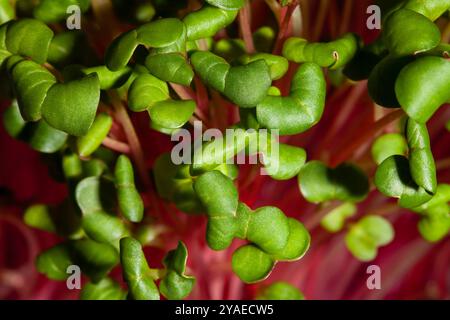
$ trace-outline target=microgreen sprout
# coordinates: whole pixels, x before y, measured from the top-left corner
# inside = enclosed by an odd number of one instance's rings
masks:
[[[290,21],[300,1],[266,1],[280,27],[267,24],[252,30],[250,1],[242,0],[197,0],[198,8],[184,1],[113,2],[119,18],[101,22],[98,5],[88,0],[34,1],[26,8],[18,8],[6,0],[0,0],[0,93],[11,103],[2,116],[7,133],[45,155],[54,178],[67,184],[67,198],[56,205],[34,204],[25,209],[24,224],[63,237],[61,242],[37,255],[37,270],[53,280],[67,280],[67,267],[77,264],[88,280],[79,294],[82,300],[135,300],[185,299],[194,291],[199,274],[190,268],[191,259],[201,259],[196,241],[188,241],[191,228],[200,229],[211,254],[221,251],[231,259],[222,267],[247,284],[266,280],[281,261],[294,263],[306,255],[320,226],[329,233],[345,233],[345,243],[352,256],[361,261],[373,261],[381,247],[388,245],[394,238],[393,219],[364,211],[368,202],[379,203],[373,196],[376,192],[383,201],[398,198],[398,206],[418,214],[418,232],[431,243],[446,238],[450,229],[450,186],[441,181],[438,171],[446,165],[434,160],[431,137],[439,130],[427,126],[442,106],[450,102],[450,49],[441,32],[441,23],[450,7],[450,0],[403,0],[383,14],[382,30],[378,38],[367,45],[358,34],[332,31],[329,39],[311,35]],[[195,128],[196,121],[203,121],[206,130],[233,131],[232,140],[215,136],[207,141],[188,141],[195,149],[188,162],[175,163],[167,149],[140,144],[164,139]],[[253,181],[264,186],[265,179],[298,181],[294,196],[305,199],[304,204],[321,212],[312,221],[302,215],[304,207],[286,210],[266,201],[256,201],[257,192],[273,193],[273,184],[262,190]],[[371,115],[368,129],[357,120],[345,122],[361,86],[354,82],[367,80],[368,93],[374,105],[363,111]],[[256,298],[300,300],[305,298],[297,288],[283,281],[260,285]],[[67,15],[67,7],[77,5],[88,22],[79,31],[60,30]],[[350,87],[351,93],[342,108],[327,115],[327,95],[333,100]],[[368,142],[364,145],[341,145],[340,128],[353,125],[357,141]],[[232,160],[241,156],[260,158],[247,172]],[[175,249],[164,251],[164,259],[155,259],[145,247],[162,245]],[[148,130],[160,132],[149,139],[143,131],[134,129],[143,118]],[[119,266],[126,285],[122,286],[111,271]],[[404,128],[387,125],[403,116]],[[269,178],[254,174],[258,165]],[[332,124],[329,129],[320,125],[321,120]],[[382,107],[400,110],[385,113]],[[195,249],[187,259],[191,244]],[[160,262],[161,268],[149,267]]]

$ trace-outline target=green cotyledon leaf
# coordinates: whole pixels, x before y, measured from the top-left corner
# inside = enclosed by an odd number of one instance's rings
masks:
[[[390,223],[382,217],[370,215],[364,217],[351,227],[347,234],[345,239],[347,247],[352,254],[360,261],[372,261],[376,256],[378,251],[378,247],[387,245],[394,239],[394,230]]]
[[[170,100],[160,101],[156,103],[148,110],[150,117],[152,121],[151,124],[153,128],[160,131],[164,133],[171,133],[176,130],[180,128],[189,121],[195,110],[196,104],[194,100]]]
[[[349,164],[343,164],[333,169],[326,167],[321,161],[312,161],[305,164],[301,170],[299,176],[299,184],[302,195],[310,202],[317,203],[332,200],[336,200],[356,202],[362,201],[367,196],[369,189],[369,184],[367,176],[356,166]]]
[[[166,274],[162,278],[159,287],[161,294],[165,297],[172,300],[181,300],[188,296],[192,290],[195,283],[195,278],[185,275],[186,264],[188,255],[186,246],[181,242],[179,242],[177,248],[169,252],[164,258],[163,263],[166,268]]]
[[[293,218],[288,218],[289,228],[289,234],[288,239],[286,245],[283,249],[273,256],[276,260],[283,261],[295,261],[301,259],[305,254],[309,248],[311,241],[311,237],[308,231],[302,223],[297,220]]]
[[[244,0],[206,0],[207,3],[216,7],[226,10],[238,10],[243,7],[244,3]]]
[[[446,236],[447,236],[450,231],[450,185],[446,184],[439,184],[435,194],[431,200],[419,206],[411,209],[420,214],[421,218],[418,224],[418,229],[423,238],[431,243],[439,241]]]
[[[271,284],[268,286],[263,288],[258,294],[256,299],[259,300],[304,300],[305,298],[303,294],[295,287],[286,282],[280,281]]]
[[[245,238],[256,245],[265,252],[271,254],[275,254],[283,249],[287,245],[289,234],[289,221],[282,211],[274,207],[261,207],[254,211],[250,216],[247,224],[247,234]]]
[[[174,18],[166,18],[164,19],[159,19],[143,25],[136,29],[137,35],[136,39],[139,43],[150,47],[157,48],[167,47],[179,41],[180,38],[186,38],[186,28],[184,24],[181,20]]]
[[[117,71],[126,67],[132,56],[139,44],[139,42],[137,39],[137,30],[131,30],[115,38],[108,48],[105,55],[105,63],[108,68],[113,71]]]
[[[277,261],[293,261],[301,258],[308,249],[310,242],[310,237],[308,232],[301,223],[294,219],[286,217],[282,211],[274,207],[263,207],[253,211],[243,203],[239,203],[237,192],[232,180],[219,171],[211,171],[198,176],[194,182],[194,190],[207,211],[208,219],[208,224],[206,237],[208,245],[215,250],[223,250],[230,246],[235,237],[251,242],[234,252],[232,265],[234,272],[245,282],[250,283],[260,281],[267,277]]]
[[[431,198],[431,200],[417,207],[410,209],[418,213],[423,213],[428,211],[435,207],[439,206],[443,204],[447,204],[450,200],[450,185],[448,184],[439,184],[436,191],[435,195]]]
[[[289,66],[288,60],[284,57],[270,54],[266,53],[259,53],[251,55],[245,55],[240,58],[241,63],[246,64],[255,61],[260,60],[264,60],[269,67],[272,80],[277,80],[283,77],[287,71]]]
[[[143,111],[153,106],[156,102],[164,101],[170,99],[169,90],[166,82],[163,81],[150,74],[140,74],[132,83],[128,93],[128,105],[131,110],[136,112]]]
[[[45,274],[48,278],[56,280],[64,280],[71,275],[69,267],[73,265],[79,266],[82,272],[89,276],[95,283],[101,279],[118,263],[119,259],[117,251],[112,247],[106,244],[102,244],[88,239],[82,239],[61,243],[41,253],[36,260],[36,264],[38,271]]]
[[[433,49],[440,43],[441,37],[439,29],[433,22],[421,14],[420,14],[408,9],[399,9],[389,16],[383,26],[383,35],[384,42],[391,55],[398,56],[405,56],[415,54]],[[414,34],[414,38],[410,36]]]
[[[276,261],[269,255],[257,247],[253,245],[244,245],[239,248],[233,253],[232,260],[232,268],[234,272],[240,279],[246,283],[254,283],[266,279],[270,274],[275,265]]]
[[[208,137],[209,141],[201,145],[201,148],[197,148],[194,150],[193,161],[191,165],[191,172],[194,174],[199,174],[214,169],[223,164],[227,163],[227,160],[231,159],[236,155],[243,151],[248,145],[257,145],[259,141],[256,130],[244,130],[239,128],[228,132],[225,136],[215,137],[217,138]],[[253,152],[257,152],[256,147]]]
[[[75,190],[75,196],[77,203],[83,214],[82,221],[82,225],[83,229],[90,238],[101,243],[109,243],[118,248],[120,239],[128,234],[129,232],[123,221],[119,218],[107,213],[112,211],[114,206],[114,199],[115,191],[114,184],[110,181],[104,178],[98,177],[88,177],[79,182]]]
[[[398,198],[398,202],[401,207],[408,208],[413,208],[421,205],[430,200],[432,197],[426,190],[415,183],[411,175],[409,162],[406,157],[399,155],[393,155],[383,161],[377,169],[374,182],[378,190],[386,196]]]
[[[320,67],[313,63],[304,63],[298,68],[291,83],[290,96],[284,97],[267,95],[256,107],[258,123],[264,128],[273,129],[279,129],[280,135],[289,135],[301,133],[309,129],[319,121],[323,113],[325,102],[326,82],[322,71]]]
[[[36,122],[26,122],[21,116],[19,108],[15,102],[4,113],[3,118],[3,122],[6,130],[10,135],[27,143],[35,150],[44,153],[54,153],[63,148],[66,143],[68,136],[67,134],[50,126],[42,119]]]
[[[49,232],[55,232],[56,228],[54,223],[50,215],[48,207],[44,205],[34,205],[29,207],[28,207],[24,214],[24,221],[26,225],[42,230]]]
[[[233,183],[233,181],[218,171],[210,171],[199,176],[194,182],[194,189],[197,195],[207,210],[208,220],[207,241],[209,246],[215,250],[222,250],[228,247],[233,240],[238,227],[235,218],[238,205],[238,193]]]
[[[430,56],[419,58],[415,61],[409,64],[400,72],[395,85],[395,90],[399,103],[408,116],[418,122],[423,123],[427,122],[439,107],[450,100],[450,61],[440,57],[435,57]]]
[[[193,188],[193,184],[195,177],[191,176],[189,169],[189,165],[175,165],[172,161],[170,154],[163,154],[156,160],[153,172],[158,193],[162,198],[175,203],[176,207],[183,212],[191,214],[203,213],[206,211],[196,194]],[[230,164],[225,164],[214,168],[232,179],[236,179],[238,174],[237,166]]]
[[[47,61],[54,66],[63,66],[73,61],[73,60],[77,54],[76,50],[80,44],[81,45],[83,38],[83,32],[76,30],[74,31],[68,31],[59,33],[54,36],[50,44],[49,49]]]
[[[393,155],[406,155],[408,151],[408,145],[406,140],[401,134],[395,133],[389,133],[379,136],[375,141],[372,146],[371,151],[372,157],[377,164],[381,164],[384,160]]]
[[[70,13],[67,12],[70,6],[76,6],[84,13],[89,9],[90,5],[90,0],[60,0],[56,1],[50,0],[41,0],[33,10],[33,14],[35,18],[45,23],[55,23],[64,20],[69,17]]]
[[[395,90],[395,84],[401,70],[407,65],[413,61],[413,58],[409,56],[403,57],[397,57],[387,56],[376,65],[371,72],[368,81],[368,88],[370,96],[375,103],[384,107],[393,108],[401,107],[397,98]]]
[[[129,297],[134,300],[160,300],[160,295],[158,289],[151,275],[149,267],[140,243],[136,240],[130,237],[126,237],[120,240],[120,252],[121,264],[123,269],[122,271],[123,277],[128,286],[129,292]]]
[[[12,54],[6,47],[6,37],[8,25],[11,23],[5,23],[0,25],[0,67],[3,67],[4,62],[8,59],[7,58],[11,56]]]
[[[15,15],[14,8],[11,4],[9,0],[0,0],[0,25],[13,19],[14,19]]]
[[[69,251],[68,247],[63,243],[62,243],[40,253],[36,260],[36,264],[37,270],[41,273],[45,274],[49,279],[58,280],[65,280],[69,275],[67,272],[67,268],[74,263]]]
[[[129,221],[137,223],[142,220],[144,212],[144,206],[142,198],[136,188],[134,180],[134,173],[132,164],[129,158],[122,154],[118,159],[115,168],[115,180],[118,197],[118,202],[122,213]]]
[[[280,261],[294,261],[300,259],[308,249],[310,244],[310,235],[304,226],[298,221],[292,218],[286,218],[282,212],[278,209],[273,207],[262,207],[254,211],[244,204],[239,202],[236,219],[237,226],[236,237],[242,239],[246,239],[261,249],[275,260]]]
[[[94,121],[100,98],[100,84],[97,74],[91,74],[81,79],[53,85],[48,91],[42,106],[42,117],[53,127],[74,136],[82,136],[86,134]]]
[[[70,250],[73,261],[80,266],[81,271],[88,276],[94,282],[98,282],[114,267],[119,263],[119,256],[117,250],[109,244],[101,243],[88,239],[80,239],[67,242],[68,249]]]
[[[313,62],[322,67],[326,67],[332,69],[337,69],[347,64],[355,55],[359,47],[360,38],[356,34],[348,33],[334,41],[326,43],[310,43],[305,39],[293,37],[286,40],[283,47],[283,56],[289,60],[299,63],[304,62]]]
[[[418,223],[418,229],[423,238],[429,242],[433,243],[441,240],[449,234],[450,230],[450,206],[447,204],[442,204],[439,206],[434,207],[423,215]]]
[[[98,66],[94,67],[86,68],[82,69],[83,74],[88,75],[96,73],[99,79],[100,89],[104,90],[108,90],[114,88],[118,88],[122,86],[126,82],[130,76],[132,72],[131,68],[125,67],[117,71],[113,71],[109,70],[106,66]]]
[[[79,178],[82,174],[83,171],[81,161],[77,154],[73,153],[65,153],[62,158],[62,168],[64,175],[68,180],[73,179]]]
[[[38,204],[30,206],[24,213],[24,223],[31,227],[53,233],[55,233],[60,236],[71,239],[78,239],[84,235],[81,229],[81,219],[79,210],[74,206],[74,202],[70,199],[68,199],[55,206],[49,206]]]
[[[194,73],[191,67],[187,62],[185,58],[181,54],[177,53],[165,53],[163,54],[149,55],[146,59],[145,64],[152,74],[158,78],[165,81],[176,83],[186,86],[189,86],[194,76]]]
[[[433,21],[440,17],[446,11],[450,9],[450,0],[408,0],[403,7],[412,10],[421,14],[425,16],[432,21]]]
[[[40,64],[44,63],[47,59],[50,43],[54,35],[53,31],[43,23],[37,20],[24,18],[24,19],[16,20],[7,25],[5,41],[7,50],[13,54],[28,57],[37,63]]]
[[[51,87],[56,84],[56,79],[49,71],[33,61],[20,59],[18,56],[13,56],[8,59],[7,64],[12,81],[14,91],[17,96],[17,101],[23,118],[27,121],[36,121],[41,118],[42,110],[46,98]]]
[[[122,220],[105,212],[100,211],[96,211],[88,214],[83,214],[82,221],[82,227],[85,233],[92,239],[98,242],[112,245],[113,247],[118,248],[120,239],[124,237],[129,235],[129,231],[127,227]]]
[[[106,113],[99,113],[96,117],[93,124],[89,130],[86,135],[82,136],[77,139],[77,146],[78,154],[83,157],[89,156],[98,149],[108,134],[112,126],[113,122],[112,117]]]
[[[82,289],[80,293],[80,299],[83,300],[125,300],[127,293],[121,288],[119,284],[110,278],[106,277],[97,283],[90,282],[85,284]]]
[[[238,14],[238,10],[224,10],[213,6],[205,5],[198,10],[191,12],[184,17],[183,21],[186,27],[187,35],[187,40],[195,40],[212,37],[220,30],[224,28],[233,22]]]
[[[216,250],[222,250],[227,248],[235,238],[247,239],[251,244],[240,248],[233,254],[233,270],[243,281],[248,283],[260,281],[267,277],[277,261],[292,261],[300,259],[309,248],[310,237],[308,232],[301,223],[294,219],[286,217],[277,207],[263,207],[253,211],[244,204],[239,202],[236,211],[234,204],[237,198],[228,196],[222,200],[212,195],[210,190],[222,190],[229,189],[228,194],[237,192],[231,179],[227,178],[217,171],[212,171],[202,175],[195,180],[194,189],[208,211],[208,218],[207,241],[209,246]],[[257,270],[253,270],[252,265],[254,257],[264,261],[260,267],[256,262]],[[219,212],[228,206],[230,214]],[[250,252],[245,255],[240,251]]]
[[[436,167],[432,152],[431,150],[430,141],[428,130],[425,124],[420,124],[409,118],[406,125],[406,133],[409,149],[409,160],[411,176],[416,184],[423,188],[429,193],[433,194],[436,192],[437,184]]]
[[[346,202],[331,210],[321,221],[321,226],[328,231],[334,233],[340,231],[344,226],[346,219],[353,216],[356,213],[357,209],[356,205],[350,202]]]
[[[45,153],[54,153],[58,151],[63,148],[66,143],[68,136],[66,133],[56,129],[51,126],[42,119],[37,122],[29,123],[21,133],[21,138],[28,142],[31,148],[40,152]]]
[[[274,180],[288,180],[294,177],[298,174],[305,163],[306,159],[306,151],[301,148],[284,144],[279,144],[278,149],[278,153],[272,149],[271,152],[263,152],[263,161],[267,174],[271,176]]]
[[[2,116],[2,122],[4,127],[6,131],[11,137],[18,138],[20,134],[28,123],[22,117],[16,100],[14,100],[11,105],[4,112]]]
[[[263,100],[271,84],[270,69],[264,60],[257,60],[243,66],[230,66],[226,60],[209,52],[198,51],[191,54],[191,62],[195,71],[203,80],[207,84],[214,89],[222,93],[235,104],[241,107],[254,107]]]

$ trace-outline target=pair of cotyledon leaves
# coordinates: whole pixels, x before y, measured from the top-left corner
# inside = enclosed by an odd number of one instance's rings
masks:
[[[271,80],[280,78],[287,71],[287,61],[282,57],[266,54],[258,54],[251,56],[245,56],[240,60],[245,65],[237,66],[231,66],[226,60],[209,52],[195,51],[190,57],[191,63],[195,70],[206,84],[222,93],[235,104],[245,108],[257,107],[258,119],[264,127],[281,129],[281,134],[293,134],[303,132],[318,122],[323,111],[325,91],[325,80],[319,67],[313,63],[307,64],[298,71],[289,97],[275,97],[267,94],[271,84]],[[140,27],[120,37],[111,45],[107,55],[107,66],[114,71],[126,66],[131,58],[136,48],[140,43],[154,49],[147,58],[146,64],[151,73],[160,79],[187,85],[191,82],[193,75],[180,49],[186,26],[182,21],[175,19],[161,19]],[[327,44],[320,44],[317,49],[311,50],[314,54],[303,57],[297,51],[289,52],[288,58],[295,61],[311,61],[327,67],[339,66],[349,60],[356,50],[357,40],[355,36],[350,34],[335,42]],[[172,30],[171,34],[162,39],[158,30],[168,30]],[[143,103],[141,108],[149,108],[149,103]],[[287,112],[278,112],[281,106]],[[300,82],[306,83],[300,87]],[[189,27],[187,33],[189,39]]]
[[[159,300],[161,294],[167,298],[172,299],[183,299],[191,292],[195,282],[195,278],[185,275],[186,264],[187,260],[187,250],[184,244],[180,242],[175,250],[170,251],[164,258],[163,263],[165,269],[159,285],[159,291],[154,281],[157,279],[152,273],[149,267],[140,243],[131,237],[127,237],[120,240],[120,253],[124,279],[127,282],[129,290],[129,297],[134,300]]]
[[[45,120],[41,119],[35,122],[27,122],[23,119],[16,101],[3,113],[3,122],[6,130],[11,136],[26,142],[34,149],[43,153],[54,153],[64,148],[68,141],[68,134],[64,132],[51,127]],[[77,153],[83,157],[87,157],[97,150],[109,132],[113,122],[112,117],[105,113],[99,113],[96,117],[92,125],[86,134],[78,138],[76,145]]]
[[[319,203],[334,200],[353,202],[358,202],[364,200],[368,193],[369,189],[369,182],[367,177],[357,166],[346,163],[340,165],[335,168],[330,168],[320,161],[310,161],[303,166],[299,174],[298,179],[300,190],[304,198],[310,202]]]
[[[67,270],[74,265],[79,266],[83,273],[89,276],[91,282],[84,287],[81,293],[81,298],[90,300],[103,299],[121,300],[126,298],[126,292],[115,282],[106,276],[120,261],[122,266],[124,279],[128,286],[128,298],[135,300],[159,300],[161,294],[168,299],[176,300],[184,298],[189,295],[195,282],[193,277],[185,275],[187,256],[187,250],[184,244],[180,242],[175,250],[168,252],[163,261],[164,269],[160,270],[150,269],[140,243],[131,237],[126,237],[120,240],[120,254],[113,246],[88,239],[66,241],[43,252],[38,257],[36,263],[37,269],[51,279],[58,280],[65,280],[68,276]],[[157,279],[161,280],[158,288],[155,283]]]
[[[399,198],[399,205],[406,208],[414,208],[430,200],[436,192],[437,185],[436,170],[435,163],[431,151],[428,133],[426,125],[415,122],[413,119],[407,119],[405,132],[407,145],[409,150],[408,158],[405,157],[405,143],[396,135],[391,135],[382,139],[377,141],[371,152],[378,154],[375,159],[380,163],[375,175],[375,184],[380,192],[388,196]],[[388,143],[390,147],[382,148],[380,147]],[[383,148],[382,154],[379,154]]]
[[[165,154],[157,160],[154,170],[156,186],[159,194],[165,198],[174,202],[182,211],[199,213],[206,212],[208,217],[208,224],[206,236],[208,245],[215,250],[223,250],[229,247],[235,238],[245,239],[251,242],[235,251],[232,262],[234,272],[245,282],[256,282],[265,279],[270,273],[277,261],[297,260],[304,254],[309,245],[309,235],[303,225],[294,219],[288,218],[278,209],[274,207],[264,207],[253,211],[244,204],[239,202],[237,190],[232,181],[237,177],[236,167],[232,165],[223,165],[194,177],[190,174],[189,165],[174,166],[170,160],[169,154]]]
[[[119,218],[109,215],[114,204],[111,196],[116,189],[119,206],[122,213],[130,222],[138,222],[142,220],[144,211],[143,202],[135,186],[133,168],[130,160],[122,154],[118,159],[116,163],[114,175],[114,182],[106,177],[89,177],[80,181],[77,186],[75,192],[75,196],[78,204],[83,214],[83,226],[87,234],[92,233],[91,237],[99,242],[106,241],[118,245],[117,240],[121,238],[126,232],[125,226]],[[95,222],[102,219],[106,225]]]
[[[81,291],[80,298],[84,300],[123,300],[127,298],[138,300],[159,300],[161,293],[165,298],[176,300],[185,298],[192,290],[195,280],[193,277],[185,275],[186,264],[187,260],[187,250],[184,244],[180,242],[177,247],[166,255],[163,262],[165,268],[161,270],[150,269],[148,265],[140,244],[134,238],[124,238],[121,242],[121,249],[120,258],[123,269],[123,276],[129,287],[129,292],[124,291],[118,283],[109,277],[105,277],[98,281],[93,281],[86,284]],[[159,291],[155,282],[161,276]]]
[[[354,223],[350,223],[348,230],[346,232],[345,241],[348,249],[354,257],[361,261],[370,261],[376,258],[379,247],[384,246],[391,242],[394,237],[394,230],[389,221],[380,216],[368,215]],[[345,224],[347,219],[355,215],[357,210],[355,204],[351,202],[344,202],[329,212],[321,221],[321,226],[328,231],[333,233],[341,231]]]
[[[101,280],[119,261],[118,249],[119,250],[125,279],[129,286],[129,297],[135,299],[159,299],[159,292],[169,299],[181,299],[188,295],[192,289],[194,283],[194,279],[185,275],[184,270],[188,252],[182,243],[176,250],[168,253],[163,263],[165,267],[164,271],[153,272],[149,269],[138,240],[128,237],[132,233],[122,219],[110,213],[114,211],[115,203],[113,195],[117,194],[119,207],[124,217],[133,222],[139,222],[143,216],[143,204],[134,184],[133,170],[130,161],[123,155],[117,159],[114,175],[114,181],[106,175],[94,176],[82,179],[78,184],[75,190],[75,198],[82,214],[81,218],[73,223],[76,227],[69,232],[65,229],[65,234],[75,240],[63,243],[42,253],[37,260],[38,269],[52,279],[64,280],[67,276],[66,269],[69,265],[78,264],[84,273],[90,277],[93,282],[82,294],[89,295],[96,295],[97,282]],[[25,217],[28,224],[46,230],[60,233],[60,229],[68,226],[61,226],[49,210],[42,206],[35,206],[28,210]],[[155,275],[162,279],[158,290],[154,283]],[[99,284],[102,288],[106,281],[112,286],[111,280],[102,280]],[[82,239],[86,234],[90,239]],[[115,289],[110,294],[118,293]],[[64,215],[67,219],[67,214],[65,210]],[[95,254],[98,250],[102,254]]]
[[[53,31],[40,21],[29,19],[23,19],[4,24],[0,28],[0,64],[5,63],[12,80],[12,85],[17,98],[22,117],[27,121],[36,121],[42,118],[47,124],[56,129],[75,136],[80,136],[86,133],[94,120],[100,96],[100,88],[98,76],[94,74],[78,79],[63,83],[59,83],[53,75],[39,64],[46,62],[50,43],[53,37]],[[21,56],[31,58],[27,60]]]
[[[436,178],[436,171],[429,144],[428,134],[424,125],[419,125],[409,118],[406,131],[407,139],[396,133],[383,135],[377,139],[372,147],[372,154],[375,160],[380,166],[377,170],[375,183],[381,192],[388,196],[399,198],[399,204],[421,214],[421,219],[418,224],[419,231],[426,240],[433,242],[440,240],[447,235],[450,229],[450,208],[448,204],[450,191],[447,185],[443,184],[437,185]]]
[[[291,261],[300,259],[309,247],[310,237],[308,232],[301,223],[294,219],[286,217],[282,211],[274,207],[263,207],[253,211],[244,204],[239,202],[237,189],[230,178],[215,170],[200,175],[194,182],[194,190],[205,208],[208,216],[207,243],[213,250],[223,250],[229,247],[235,238],[247,239],[251,243],[243,246],[233,253],[232,263],[233,271],[245,282],[251,283],[263,280],[270,274],[277,261]]]
[[[370,261],[376,258],[379,247],[389,244],[394,239],[394,230],[389,221],[379,216],[369,215],[364,217],[351,226],[346,235],[345,240],[347,247],[354,257],[361,261]]]
[[[450,100],[450,61],[444,57],[448,56],[449,49],[448,45],[440,43],[441,37],[439,29],[433,21],[450,8],[450,0],[441,0],[424,1],[410,0],[401,5],[396,7],[385,16],[381,37],[372,44],[364,48],[356,55],[354,60],[346,68],[346,74],[355,80],[369,78],[368,86],[371,97],[378,104],[390,108],[402,107],[409,117],[420,123],[426,123],[439,107]],[[362,74],[355,69],[365,70]]]
[[[425,239],[430,242],[436,242],[442,239],[450,233],[450,185],[446,184],[438,184],[435,194],[431,200],[419,206],[411,209],[420,214],[421,218],[418,224],[418,230]]]

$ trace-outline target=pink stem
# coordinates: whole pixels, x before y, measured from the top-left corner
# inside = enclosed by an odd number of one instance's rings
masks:
[[[148,174],[144,155],[143,150],[138,137],[128,113],[116,92],[111,92],[110,94],[113,106],[114,106],[116,118],[121,124],[124,130],[130,149],[131,153],[136,164],[139,175],[146,189],[151,188],[151,182]]]
[[[125,143],[118,141],[109,137],[107,137],[103,140],[102,144],[108,148],[112,150],[120,153],[129,154],[131,151],[131,149],[129,145]]]

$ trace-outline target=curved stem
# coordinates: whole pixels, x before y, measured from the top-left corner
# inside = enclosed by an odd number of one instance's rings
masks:
[[[129,154],[131,151],[131,149],[129,145],[125,143],[121,142],[109,137],[107,137],[103,140],[102,144],[106,147],[112,150],[120,153]]]
[[[117,119],[121,124],[124,130],[130,149],[131,153],[136,164],[139,175],[146,189],[148,189],[151,187],[151,183],[147,170],[143,150],[136,132],[126,109],[125,108],[118,95],[116,91],[110,91],[109,94],[115,111],[115,115]]]

